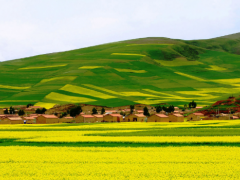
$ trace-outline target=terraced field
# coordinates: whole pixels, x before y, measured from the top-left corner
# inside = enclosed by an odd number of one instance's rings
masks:
[[[21,125],[4,125],[0,126],[0,142],[1,163],[3,167],[0,172],[0,179],[56,179],[60,180],[65,179],[239,179],[240,159],[239,153],[240,147],[240,121],[223,121],[208,121],[177,123],[135,123],[83,124]]]
[[[132,40],[112,43],[91,47],[65,52],[54,53],[19,59],[0,63],[0,107],[5,107],[13,105],[20,105],[32,103],[50,108],[56,104],[77,103],[85,103],[97,105],[103,105],[111,107],[139,103],[150,104],[167,103],[175,105],[183,105],[194,99],[200,105],[207,105],[221,99],[225,99],[231,95],[238,96],[240,93],[239,63],[240,57],[237,53],[237,48],[240,40],[236,38],[236,40],[221,39],[194,41],[186,41],[163,38],[143,38]],[[210,47],[204,44],[206,41],[208,45],[215,44]]]

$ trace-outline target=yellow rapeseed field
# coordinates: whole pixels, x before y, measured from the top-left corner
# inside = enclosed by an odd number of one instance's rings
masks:
[[[2,167],[0,173],[0,179],[9,179],[13,180],[18,179],[54,179],[58,180],[69,179],[127,179],[177,179],[239,179],[240,162],[239,147],[208,147],[204,146],[196,147],[160,147],[156,148],[152,147],[140,147],[136,148],[130,147],[53,147],[7,146],[5,147],[1,146],[0,149]]]
[[[170,46],[175,44],[130,44],[125,46],[136,46],[143,45],[147,46],[152,45],[156,46],[157,45],[165,45]]]
[[[0,88],[7,89],[11,89],[22,90],[30,88],[31,87],[22,87],[14,86],[4,85],[0,85]]]
[[[61,67],[67,66],[69,64],[58,64],[60,65],[55,65],[45,66],[31,67],[20,68],[17,70],[23,70],[28,69],[26,70],[33,69],[37,69],[48,68]]]
[[[104,66],[83,66],[81,67],[77,68],[79,69],[91,69],[102,68]]]
[[[41,80],[40,84],[41,83],[44,83],[52,81],[61,80],[67,80],[72,81],[76,79],[78,77],[76,76],[60,76],[62,77],[57,77],[46,79]]]
[[[239,179],[240,163],[239,146],[221,145],[221,143],[240,143],[240,136],[236,135],[220,136],[173,136],[169,135],[161,136],[109,136],[112,132],[121,134],[130,133],[140,133],[144,131],[164,130],[170,130],[173,128],[185,129],[187,131],[192,128],[203,128],[202,131],[207,128],[214,130],[218,128],[225,128],[229,127],[229,131],[233,127],[238,128],[240,124],[240,120],[232,121],[223,120],[221,121],[207,121],[176,123],[117,123],[75,124],[64,124],[2,125],[0,127],[0,145],[1,163],[0,180],[9,180],[19,179],[26,180],[30,179],[34,180],[51,179],[59,180],[74,179],[109,179],[113,180],[146,179],[154,180],[165,179]],[[149,143],[187,143],[190,145],[182,145],[154,146]],[[205,143],[205,145],[193,145],[190,143]],[[214,142],[220,145],[206,145]],[[141,143],[138,146],[132,146],[137,143]],[[104,134],[107,136],[100,136]]]
[[[55,103],[41,102],[39,102],[34,105],[37,106],[43,107],[47,109],[49,109],[56,105]]]
[[[110,55],[123,55],[136,56],[147,56],[142,54],[137,54],[127,53],[113,53]]]
[[[52,92],[46,96],[44,97],[47,99],[58,101],[68,102],[75,103],[91,102],[96,101],[96,100],[88,98],[83,97],[71,96],[58,93],[54,92]]]
[[[209,64],[210,68],[206,68],[206,69],[216,71],[224,71],[228,69],[214,65],[210,65]]]
[[[120,72],[126,72],[139,73],[145,73],[148,71],[142,70],[138,70],[126,69],[122,69],[116,68],[114,69]]]
[[[68,84],[66,85],[59,90],[62,90],[78,94],[81,94],[95,97],[103,99],[107,99],[116,98],[116,97],[106,94],[93,90],[85,88],[78,86]]]
[[[175,73],[189,78],[192,79],[199,81],[207,81],[203,79],[198,77],[187,74],[180,72],[175,72]]]

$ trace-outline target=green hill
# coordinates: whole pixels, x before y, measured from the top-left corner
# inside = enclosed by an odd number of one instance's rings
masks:
[[[20,105],[31,103],[49,108],[55,104],[82,103],[111,106],[118,106],[137,103],[151,104],[166,103],[170,103],[176,105],[182,105],[194,100],[200,105],[206,105],[211,104],[217,100],[226,98],[232,95],[236,96],[240,94],[240,79],[239,75],[240,63],[240,35],[236,34],[223,37],[206,40],[196,40],[190,41],[167,39],[169,38],[144,38],[105,44],[86,48],[63,52],[47,54],[4,62],[0,62],[0,107],[4,107],[12,105]]]

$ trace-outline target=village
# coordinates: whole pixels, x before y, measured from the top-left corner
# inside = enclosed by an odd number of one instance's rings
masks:
[[[46,109],[42,107],[33,105],[29,106],[24,105],[10,107],[10,111],[6,108],[0,110],[0,124],[41,124],[64,123],[87,123],[120,122],[182,122],[189,121],[212,120],[235,120],[240,118],[240,105],[235,107],[228,110],[229,111],[219,109],[213,110],[216,105],[225,105],[225,103],[231,105],[238,102],[237,98],[231,97],[227,100],[219,101],[207,108],[205,107],[196,107],[186,108],[173,107],[171,112],[159,106],[154,106],[142,104],[129,105],[111,108],[107,107],[84,104],[80,104],[77,106],[73,104],[61,105],[57,105],[50,109]],[[79,106],[79,111],[72,115],[70,111]],[[160,110],[157,108],[160,107]]]

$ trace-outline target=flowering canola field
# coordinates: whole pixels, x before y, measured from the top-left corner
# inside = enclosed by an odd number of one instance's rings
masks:
[[[113,123],[79,124],[15,125],[0,125],[0,144],[1,164],[0,179],[90,179],[238,179],[240,170],[240,157],[239,153],[240,133],[240,121],[208,121],[177,123]]]

